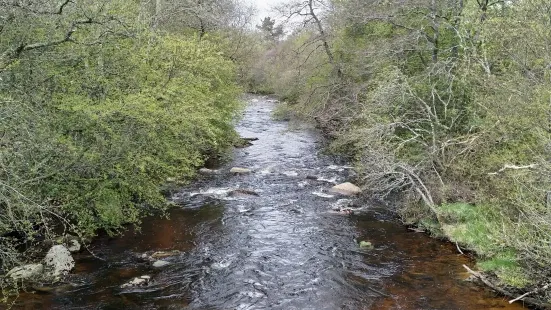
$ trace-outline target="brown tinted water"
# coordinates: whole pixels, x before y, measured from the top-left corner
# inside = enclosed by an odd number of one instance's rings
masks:
[[[509,305],[507,300],[467,281],[463,264],[473,265],[468,258],[457,253],[455,246],[405,229],[387,208],[379,204],[366,202],[361,204],[362,211],[351,215],[342,215],[332,211],[336,206],[348,203],[340,197],[325,196],[332,183],[347,181],[352,173],[348,167],[336,165],[337,160],[320,154],[320,136],[308,128],[291,129],[287,123],[274,121],[270,117],[275,103],[263,97],[252,97],[243,119],[237,127],[242,136],[259,138],[250,148],[236,150],[234,161],[220,169],[227,172],[232,166],[248,167],[256,172],[246,175],[231,175],[226,172],[204,178],[175,194],[173,199],[180,207],[172,211],[169,219],[151,218],[145,220],[141,232],[129,231],[121,238],[100,237],[90,246],[94,255],[83,253],[76,255],[77,267],[67,284],[51,288],[48,293],[22,293],[15,308],[26,309],[524,309],[520,303]],[[145,253],[175,250],[181,252],[165,259],[171,265],[153,269],[151,262],[141,257]],[[152,275],[150,286],[137,288],[120,288],[125,282],[142,275]],[[254,190],[258,195],[231,194],[231,189]],[[370,250],[361,249],[357,243],[368,239],[375,247]]]

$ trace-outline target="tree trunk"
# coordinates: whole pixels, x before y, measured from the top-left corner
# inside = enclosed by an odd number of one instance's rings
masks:
[[[314,11],[313,4],[313,0],[309,0],[308,3],[309,13],[312,17],[319,31],[322,44],[327,55],[329,60],[329,63],[333,66],[336,73],[339,78],[342,77],[342,72],[339,65],[335,61],[335,59],[328,42],[326,33],[321,22],[317,16]]]

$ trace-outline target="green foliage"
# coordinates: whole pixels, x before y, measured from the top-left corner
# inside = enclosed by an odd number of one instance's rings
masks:
[[[548,2],[540,0],[495,4],[483,12],[476,2],[455,1],[382,2],[367,4],[359,0],[335,1],[326,21],[331,24],[330,45],[342,74],[336,74],[310,35],[316,32],[309,27],[295,34],[281,44],[274,58],[288,59],[292,54],[297,71],[285,66],[271,66],[267,82],[279,96],[293,98],[295,112],[317,122],[332,139],[331,150],[345,154],[355,161],[365,188],[382,198],[395,194],[404,198],[400,212],[407,223],[415,223],[440,236],[444,236],[468,249],[475,251],[482,259],[480,268],[496,274],[505,284],[518,287],[545,282],[551,273],[551,221],[549,217],[549,191],[551,187],[549,112],[550,93],[549,52],[551,38]]]
[[[48,42],[61,34],[50,30],[55,23],[69,23],[86,10],[92,18],[115,21],[105,33],[105,24],[94,24],[75,33],[75,40],[92,43],[63,42],[44,49],[22,53],[8,67],[0,68],[0,134],[0,236],[13,232],[21,232],[25,243],[32,244],[37,235],[54,240],[56,234],[67,230],[84,237],[93,235],[100,229],[112,234],[122,231],[126,223],[138,224],[142,217],[154,211],[164,211],[168,204],[159,189],[168,177],[188,181],[209,155],[225,152],[236,136],[232,125],[240,109],[239,96],[242,90],[237,86],[235,65],[221,53],[222,46],[205,38],[199,41],[195,36],[181,36],[149,31],[146,26],[135,22],[140,12],[138,7],[123,1],[112,1],[100,8],[91,2],[76,6],[69,5],[64,14],[33,19],[27,12],[16,11],[24,18],[18,22],[30,24],[24,42]],[[0,258],[4,269],[25,260],[23,254],[7,248],[16,240],[0,237]],[[13,47],[23,24],[12,26],[3,32],[0,49],[8,50]]]

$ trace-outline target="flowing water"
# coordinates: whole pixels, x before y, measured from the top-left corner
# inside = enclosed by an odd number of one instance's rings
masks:
[[[360,210],[351,215],[335,211],[352,202],[328,193],[329,188],[352,177],[352,170],[321,154],[321,138],[315,130],[292,127],[286,122],[275,121],[270,117],[276,102],[264,97],[252,97],[237,129],[243,137],[259,138],[250,147],[236,150],[233,162],[220,168],[221,173],[203,177],[193,185],[176,193],[172,199],[180,206],[171,213],[170,219],[149,218],[144,221],[141,232],[128,231],[122,238],[110,239],[102,236],[90,246],[94,255],[83,253],[76,255],[77,267],[68,284],[55,287],[45,292],[22,294],[17,303],[18,309],[321,309],[525,309],[519,304],[509,305],[506,300],[466,281],[467,275],[461,264],[473,265],[468,258],[457,253],[455,246],[405,229],[388,209],[377,203],[361,202]],[[155,269],[148,258],[154,251],[179,251],[163,259],[171,265]],[[145,287],[120,288],[125,282],[143,275],[151,275],[151,282]],[[235,166],[250,168],[254,173],[233,176],[228,170]],[[359,241],[371,241],[373,249],[359,248]]]

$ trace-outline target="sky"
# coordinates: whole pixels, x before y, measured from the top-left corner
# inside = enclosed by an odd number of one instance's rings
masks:
[[[263,18],[268,16],[275,17],[276,13],[270,12],[270,8],[274,6],[282,3],[286,1],[284,0],[248,0],[249,2],[250,3],[256,6],[258,11],[257,14],[257,19],[259,20]]]

